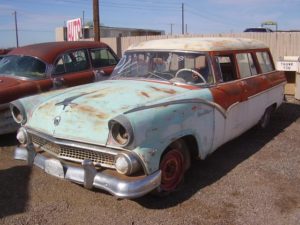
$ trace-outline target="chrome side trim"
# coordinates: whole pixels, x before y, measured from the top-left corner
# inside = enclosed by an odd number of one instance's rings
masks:
[[[128,111],[124,112],[124,114],[126,114],[143,110],[148,109],[165,106],[173,105],[177,104],[192,103],[200,103],[205,104],[211,106],[215,108],[226,118],[226,110],[218,104],[215,103],[207,100],[198,98],[193,98],[195,99],[191,99],[175,100],[171,101],[157,104],[149,105],[138,107]]]
[[[64,164],[60,161],[56,159],[51,158],[47,158],[39,154],[35,155],[34,154],[33,163],[34,164],[49,174],[63,179],[69,180],[76,183],[84,185],[86,188],[90,188],[95,187],[107,191],[112,194],[120,198],[136,198],[145,195],[159,186],[161,182],[161,171],[159,170],[154,173],[150,175],[133,180],[126,180],[101,172],[97,171],[93,165],[89,160],[83,161],[83,167],[75,167],[70,165]],[[15,149],[15,159],[27,160],[29,162],[32,160],[30,152],[34,150],[32,150],[19,147]],[[27,159],[24,157],[27,156]]]

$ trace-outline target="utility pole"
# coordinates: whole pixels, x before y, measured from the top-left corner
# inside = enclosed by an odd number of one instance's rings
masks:
[[[170,22],[171,34],[172,36],[173,34],[173,25],[175,24],[171,23]]]
[[[184,3],[182,3],[182,34],[184,34]]]
[[[15,10],[14,12],[13,15],[14,13],[15,27],[16,39],[16,43],[17,47],[19,47],[18,34],[17,19],[17,14]]]
[[[185,24],[185,34],[188,34],[187,28],[187,24]]]
[[[93,15],[94,31],[94,41],[96,41],[100,42],[100,27],[99,10],[99,0],[93,0]]]

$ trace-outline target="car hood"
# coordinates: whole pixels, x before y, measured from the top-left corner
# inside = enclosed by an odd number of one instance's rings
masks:
[[[55,137],[61,139],[65,139],[99,145],[105,145],[109,134],[108,121],[116,116],[134,108],[153,103],[172,96],[186,92],[188,89],[172,85],[154,82],[127,80],[110,80],[81,86],[81,87],[72,88],[61,94],[49,99],[34,110],[26,125],[33,129]]]
[[[19,98],[27,95],[36,93],[38,91],[36,85],[30,80],[21,80],[17,78],[3,75],[0,75],[0,104],[3,104],[8,103]]]
[[[17,98],[17,95],[14,99],[14,96],[17,94],[16,91],[21,82],[23,82],[17,79],[3,76],[0,76],[0,104],[8,103],[9,102]],[[11,91],[12,90],[14,91]]]
[[[0,76],[0,86],[1,90],[5,88],[8,88],[19,85],[21,82],[21,81],[15,78],[8,77],[4,76]]]

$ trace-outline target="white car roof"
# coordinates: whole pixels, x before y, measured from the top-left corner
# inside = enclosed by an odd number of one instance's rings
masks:
[[[214,37],[212,38],[207,37],[203,38],[186,38],[164,39],[147,41],[132,45],[126,51],[139,50],[170,50],[191,51],[218,51],[235,50],[254,49],[269,48],[262,42],[257,40],[242,38],[220,38]]]

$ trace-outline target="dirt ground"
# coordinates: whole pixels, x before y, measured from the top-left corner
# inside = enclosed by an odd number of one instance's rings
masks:
[[[43,225],[64,224],[127,224],[132,225],[143,224],[191,224],[232,225],[262,224],[279,225],[300,225],[300,105],[289,102],[284,104],[273,116],[271,125],[263,130],[256,128],[252,129],[238,138],[224,145],[204,161],[195,161],[192,167],[188,172],[185,183],[180,191],[164,198],[158,198],[150,195],[134,200],[119,200],[104,192],[97,190],[88,190],[78,185],[51,176],[46,174],[36,167],[30,168],[24,162],[12,160],[13,148],[16,143],[13,135],[1,136],[0,145],[0,212],[0,224],[39,224]]]

